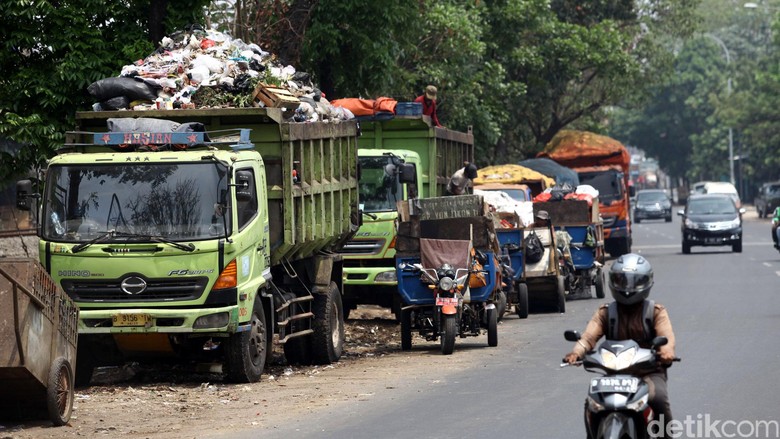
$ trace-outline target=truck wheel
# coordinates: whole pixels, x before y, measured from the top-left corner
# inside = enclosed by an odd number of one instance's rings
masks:
[[[291,338],[286,341],[283,346],[284,354],[288,364],[310,365],[312,363],[311,346],[311,335],[305,335],[303,336]],[[303,321],[293,321],[291,324],[291,332],[297,332],[303,329]]]
[[[566,304],[565,291],[565,286],[564,277],[558,274],[557,279],[557,301],[558,311],[561,313],[565,313]]]
[[[55,426],[61,426],[67,424],[71,416],[74,397],[74,375],[70,364],[64,357],[58,357],[53,363],[49,372],[47,387],[47,407],[50,418]]]
[[[258,293],[255,298],[251,317],[249,322],[251,326],[249,330],[232,334],[228,340],[226,354],[226,360],[228,371],[228,379],[233,382],[244,383],[256,382],[260,379],[268,356],[271,337],[268,334],[266,318],[261,299]]]
[[[507,307],[507,294],[503,291],[499,291],[497,297],[496,305],[497,315],[497,320],[500,321],[503,317],[506,311]]]
[[[91,344],[85,340],[82,339],[78,344],[75,377],[75,387],[86,387],[90,384],[95,367],[95,361],[91,349]]]
[[[441,351],[443,355],[448,355],[453,354],[456,335],[458,331],[457,324],[457,319],[455,315],[443,315],[443,331],[441,335]]]
[[[528,286],[524,283],[517,283],[518,299],[516,306],[516,313],[520,319],[525,319],[528,317],[529,313]]]
[[[597,299],[601,299],[605,298],[604,281],[604,276],[603,269],[599,268],[595,277],[594,281],[594,285]]]
[[[315,294],[313,307],[314,317],[312,328],[314,332],[311,337],[312,351],[312,358],[316,364],[328,364],[338,361],[343,351],[345,329],[343,317],[341,293],[336,282],[331,282],[326,294]]]
[[[497,321],[497,309],[493,308],[487,310],[487,326],[488,346],[493,347],[498,346]]]
[[[412,346],[411,316],[412,311],[408,309],[406,310],[401,310],[401,317],[400,321],[401,329],[401,351],[407,351],[411,350]]]

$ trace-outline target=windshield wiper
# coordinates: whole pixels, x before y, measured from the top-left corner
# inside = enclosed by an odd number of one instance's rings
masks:
[[[82,243],[76,245],[71,249],[72,253],[77,253],[85,249],[94,244],[105,240],[109,238],[114,236],[116,232],[112,229],[93,239],[89,241]]]
[[[195,250],[195,246],[191,243],[186,245],[175,241],[171,240],[159,235],[141,234],[128,233],[122,232],[115,232],[115,236],[131,238],[135,238],[139,240],[146,240],[154,242],[162,243],[170,245],[181,250],[191,252]]]
[[[141,240],[146,240],[170,245],[181,250],[191,252],[195,250],[195,246],[191,243],[186,245],[173,241],[161,236],[155,235],[148,235],[119,232],[111,230],[101,235],[90,241],[75,246],[70,250],[74,253],[79,252],[96,243],[102,242],[109,238],[115,237],[134,238]]]
[[[363,211],[361,211],[363,215],[367,216],[370,218],[374,220],[377,220],[378,216],[374,214],[369,212]]]

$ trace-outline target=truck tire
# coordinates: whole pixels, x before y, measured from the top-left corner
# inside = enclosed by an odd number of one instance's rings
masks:
[[[610,251],[609,251],[611,256],[616,258],[631,252],[631,247],[630,238],[621,238],[619,239],[615,239],[612,243]]]
[[[518,301],[516,305],[516,313],[520,319],[525,319],[528,317],[529,313],[528,286],[524,283],[517,283],[516,287],[518,292]]]
[[[315,364],[328,364],[338,361],[343,352],[343,348],[345,332],[341,293],[336,282],[331,282],[326,294],[315,294],[313,307],[314,319],[312,327],[314,332],[311,336],[312,358]]]
[[[268,328],[265,314],[261,298],[258,293],[255,298],[251,317],[249,322],[251,326],[249,330],[232,334],[228,340],[226,353],[227,375],[229,380],[238,383],[248,383],[258,381],[262,374],[270,351],[269,347],[271,338],[268,334]]]
[[[48,377],[46,395],[48,413],[50,418],[55,426],[61,426],[67,424],[71,416],[74,398],[74,376],[72,368],[68,360],[63,357],[58,357],[51,366]]]
[[[86,387],[90,384],[95,367],[95,361],[92,352],[91,344],[83,339],[79,341],[77,351],[77,356],[75,376],[75,387]]]

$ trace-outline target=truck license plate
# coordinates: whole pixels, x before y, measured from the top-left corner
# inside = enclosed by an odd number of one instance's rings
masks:
[[[124,313],[120,314],[115,314],[112,318],[113,322],[113,326],[117,327],[136,326],[145,326],[151,322],[151,316],[147,314],[137,313]]]

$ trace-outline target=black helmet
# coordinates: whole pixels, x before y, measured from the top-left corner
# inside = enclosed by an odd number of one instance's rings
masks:
[[[478,174],[477,173],[477,166],[472,163],[470,163],[466,162],[466,164],[464,168],[464,175],[468,178],[473,180],[473,179],[477,178]]]
[[[609,285],[614,299],[619,303],[625,305],[632,305],[641,302],[647,298],[653,285],[653,270],[649,262],[644,258],[637,254],[630,253],[621,256],[614,262],[609,271]]]

